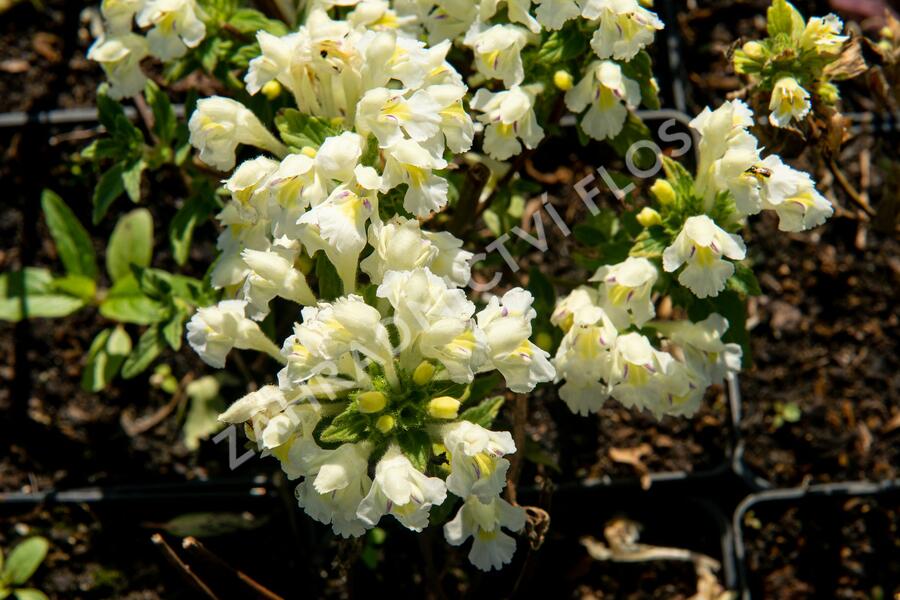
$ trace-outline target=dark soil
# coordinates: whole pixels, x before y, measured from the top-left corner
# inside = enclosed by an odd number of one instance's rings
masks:
[[[862,599],[895,597],[900,591],[900,536],[900,500],[895,494],[873,497],[839,498],[816,497],[800,501],[768,501],[754,506],[744,517],[742,524],[746,551],[750,589],[754,597],[777,599],[819,598]]]

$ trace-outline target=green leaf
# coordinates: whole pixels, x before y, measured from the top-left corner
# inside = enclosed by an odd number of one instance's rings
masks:
[[[429,436],[425,431],[419,430],[410,430],[402,432],[397,435],[397,440],[403,453],[410,461],[416,469],[422,472],[426,471],[431,455],[431,440]]]
[[[15,598],[18,600],[49,600],[45,594],[39,590],[34,588],[19,588],[14,591]]]
[[[530,291],[534,299],[533,305],[538,314],[546,316],[548,318],[555,305],[556,297],[555,291],[553,285],[542,272],[538,268],[533,266],[529,271],[529,276],[528,291]]]
[[[131,350],[132,346],[131,339],[120,324],[114,329],[110,328],[103,330],[95,338],[90,347],[86,366],[82,376],[82,388],[87,391],[96,392],[104,388],[115,376]]]
[[[641,95],[641,100],[645,107],[652,110],[656,110],[660,108],[660,102],[658,96],[658,88],[655,81],[652,70],[652,60],[650,56],[647,52],[642,50],[630,61],[622,65],[622,73],[627,77],[639,83]]]
[[[341,128],[332,124],[323,118],[307,115],[295,109],[283,109],[275,118],[275,124],[284,143],[295,151],[299,151],[306,147],[318,148],[326,138],[340,133]]]
[[[258,517],[246,512],[202,512],[200,513],[188,513],[180,515],[162,524],[160,528],[177,537],[185,537],[192,536],[202,538],[207,538],[244,531],[249,531],[260,527],[268,521],[268,517]]]
[[[141,182],[142,174],[146,167],[146,163],[142,158],[138,158],[123,165],[122,174],[123,189],[134,204],[140,202],[141,196]]]
[[[151,108],[154,118],[154,122],[153,131],[159,139],[162,144],[169,145],[175,137],[177,128],[177,119],[168,97],[152,80],[148,80],[144,91],[147,102]]]
[[[583,56],[587,48],[587,39],[575,26],[569,25],[558,31],[551,32],[537,52],[535,61],[538,65],[551,66]]]
[[[32,318],[45,317],[50,318],[66,316],[85,305],[85,301],[71,295],[57,293],[53,278],[48,270],[28,267],[22,271],[0,273],[0,320],[17,322],[23,318]]]
[[[68,275],[53,279],[52,286],[54,290],[62,292],[67,295],[74,296],[86,302],[90,302],[94,297],[96,293],[96,283],[93,279],[80,275]]]
[[[184,324],[188,316],[186,310],[175,309],[173,315],[163,324],[162,333],[165,340],[173,350],[178,351],[181,347],[184,334]]]
[[[325,444],[331,444],[354,443],[362,439],[367,427],[367,422],[364,416],[359,413],[354,403],[350,403],[345,411],[336,416],[319,434],[319,441]]]
[[[158,322],[164,318],[163,308],[161,304],[144,294],[136,279],[132,275],[118,280],[109,291],[107,296],[99,306],[100,313],[107,318],[122,322],[146,325]]]
[[[204,222],[216,206],[213,199],[211,190],[202,190],[187,199],[183,205],[175,214],[170,224],[169,231],[169,239],[177,265],[184,265],[188,258],[194,230],[198,223]]]
[[[625,157],[630,147],[639,141],[651,139],[651,132],[643,121],[630,111],[621,131],[617,136],[607,141],[619,156]],[[657,159],[649,147],[640,147],[632,156],[631,161],[640,169],[651,169]]]
[[[477,405],[462,412],[459,417],[460,419],[472,422],[486,428],[489,428],[498,414],[505,401],[504,396],[495,396],[484,400]]]
[[[324,252],[318,252],[316,259],[316,275],[318,279],[318,289],[320,299],[330,301],[340,297],[343,293],[343,285],[335,268],[328,259]]]
[[[268,18],[259,11],[246,8],[236,10],[227,23],[236,30],[245,34],[255,35],[257,31],[262,30],[276,36],[284,36],[289,32],[286,24],[278,20]]]
[[[107,270],[111,278],[115,282],[131,275],[131,265],[142,267],[148,267],[152,258],[153,238],[153,221],[151,213],[146,209],[140,208],[132,211],[120,218],[111,234],[107,248],[106,263]]]
[[[164,347],[164,341],[161,336],[157,325],[152,325],[146,329],[139,339],[136,347],[128,356],[122,366],[121,375],[124,379],[130,379],[136,376],[148,368],[153,361],[159,356]]]
[[[118,162],[105,172],[100,178],[94,191],[93,198],[93,212],[92,219],[94,224],[99,223],[105,215],[112,204],[118,198],[125,192],[125,188],[122,175],[124,170],[125,162]]]
[[[783,0],[773,0],[771,7],[767,10],[767,29],[770,36],[775,37],[781,34],[787,35],[792,38],[798,38],[805,27],[805,22],[802,16],[793,5]]]
[[[2,571],[2,579],[15,586],[23,586],[37,569],[45,558],[49,548],[49,543],[44,537],[31,537],[19,543],[10,553]]]
[[[740,263],[735,263],[735,273],[727,280],[727,288],[743,296],[758,296],[762,294],[758,281],[752,269],[745,265]]]
[[[655,258],[661,256],[663,252],[670,244],[671,240],[662,226],[655,225],[645,229],[639,234],[629,252],[630,256],[650,258]]]
[[[694,190],[694,181],[693,177],[687,169],[679,162],[667,156],[663,155],[661,157],[663,167],[667,180],[673,188],[678,197],[685,198],[693,196]]]
[[[59,256],[67,272],[74,275],[82,275],[92,279],[96,278],[97,272],[96,258],[93,246],[87,232],[60,196],[50,190],[43,190],[41,201],[48,227],[56,245]]]
[[[562,472],[555,458],[545,450],[536,442],[529,437],[527,437],[525,442],[524,457],[532,463],[545,466],[558,473]]]

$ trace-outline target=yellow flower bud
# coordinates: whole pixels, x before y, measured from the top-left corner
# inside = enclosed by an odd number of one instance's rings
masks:
[[[449,396],[440,396],[429,401],[427,408],[429,414],[432,418],[451,420],[457,418],[460,405],[459,400]]]
[[[301,149],[300,153],[311,158],[315,158],[317,154],[316,149],[310,146],[305,146]]]
[[[657,179],[651,187],[650,191],[662,205],[667,205],[671,204],[675,201],[676,197],[675,191],[669,182],[663,179]]]
[[[742,49],[748,57],[754,60],[763,60],[765,53],[765,48],[760,42],[754,41],[749,41],[743,45]]]
[[[362,393],[357,396],[357,401],[360,412],[365,413],[377,413],[384,409],[387,403],[387,398],[383,393],[376,391],[368,391]]]
[[[644,227],[650,227],[654,225],[660,225],[662,222],[661,216],[657,211],[650,207],[644,207],[638,214],[636,217],[637,221]]]
[[[396,422],[393,416],[389,415],[381,415],[376,421],[375,426],[380,432],[384,434],[388,434],[395,426]]]
[[[568,71],[562,70],[557,70],[553,76],[553,83],[560,91],[569,91],[573,86],[573,76]]]
[[[277,98],[280,94],[282,90],[281,84],[277,80],[272,80],[262,86],[261,91],[269,100],[273,100]]]
[[[413,380],[416,385],[423,386],[430,382],[433,377],[436,370],[435,366],[431,363],[427,361],[423,361],[415,369],[412,376]]]

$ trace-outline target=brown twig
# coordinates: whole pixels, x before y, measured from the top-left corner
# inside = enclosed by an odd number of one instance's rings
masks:
[[[168,417],[175,408],[183,399],[187,385],[195,378],[192,372],[185,375],[179,383],[178,387],[169,402],[151,415],[134,420],[131,420],[125,411],[120,415],[120,423],[127,434],[131,437],[141,434],[155,427]]]
[[[156,533],[151,536],[151,540],[156,547],[160,549],[167,561],[175,567],[188,581],[192,585],[207,596],[213,600],[220,600],[213,590],[193,571],[191,567],[181,560],[175,551],[165,540],[161,534]]]
[[[865,198],[854,188],[838,165],[834,159],[829,159],[828,163],[830,169],[834,175],[837,182],[854,203],[870,217],[874,217],[875,213]]]
[[[245,573],[233,567],[203,546],[197,539],[192,536],[188,536],[182,540],[182,547],[189,553],[204,561],[218,570],[227,571],[235,576],[243,583],[250,587],[261,598],[269,600],[284,600],[283,597],[273,592],[253,579]]]
[[[507,484],[506,493],[507,499],[512,505],[517,505],[517,486],[524,454],[524,449],[526,441],[525,436],[525,427],[527,420],[527,396],[523,394],[516,394],[513,412],[513,437],[517,452],[510,457],[510,466],[507,473]]]

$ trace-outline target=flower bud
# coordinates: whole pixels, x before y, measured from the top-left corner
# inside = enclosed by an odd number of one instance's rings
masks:
[[[382,434],[387,434],[394,429],[396,422],[393,416],[389,415],[381,415],[376,421],[375,426]]]
[[[272,80],[267,83],[261,88],[262,93],[270,100],[275,100],[280,94],[282,90],[281,84],[276,80]]]
[[[573,76],[568,71],[562,70],[557,70],[553,76],[553,83],[560,91],[569,91],[573,86]]]
[[[674,203],[676,196],[674,189],[669,182],[663,179],[657,179],[651,187],[650,191],[662,205],[668,205]]]
[[[416,385],[423,386],[430,382],[434,375],[436,369],[433,364],[427,361],[423,361],[415,369],[412,376],[413,380]]]
[[[743,45],[742,49],[748,57],[754,60],[762,60],[765,55],[765,48],[760,42],[754,41],[749,41]]]
[[[460,405],[459,400],[449,396],[440,396],[429,401],[427,408],[429,414],[432,418],[451,420],[457,418]]]
[[[357,402],[360,412],[365,413],[377,413],[384,409],[387,404],[387,398],[383,393],[376,391],[368,391],[359,394],[357,397]]]
[[[637,221],[644,227],[650,227],[656,225],[660,225],[662,221],[660,214],[657,211],[650,207],[644,207],[638,214],[636,217]]]

